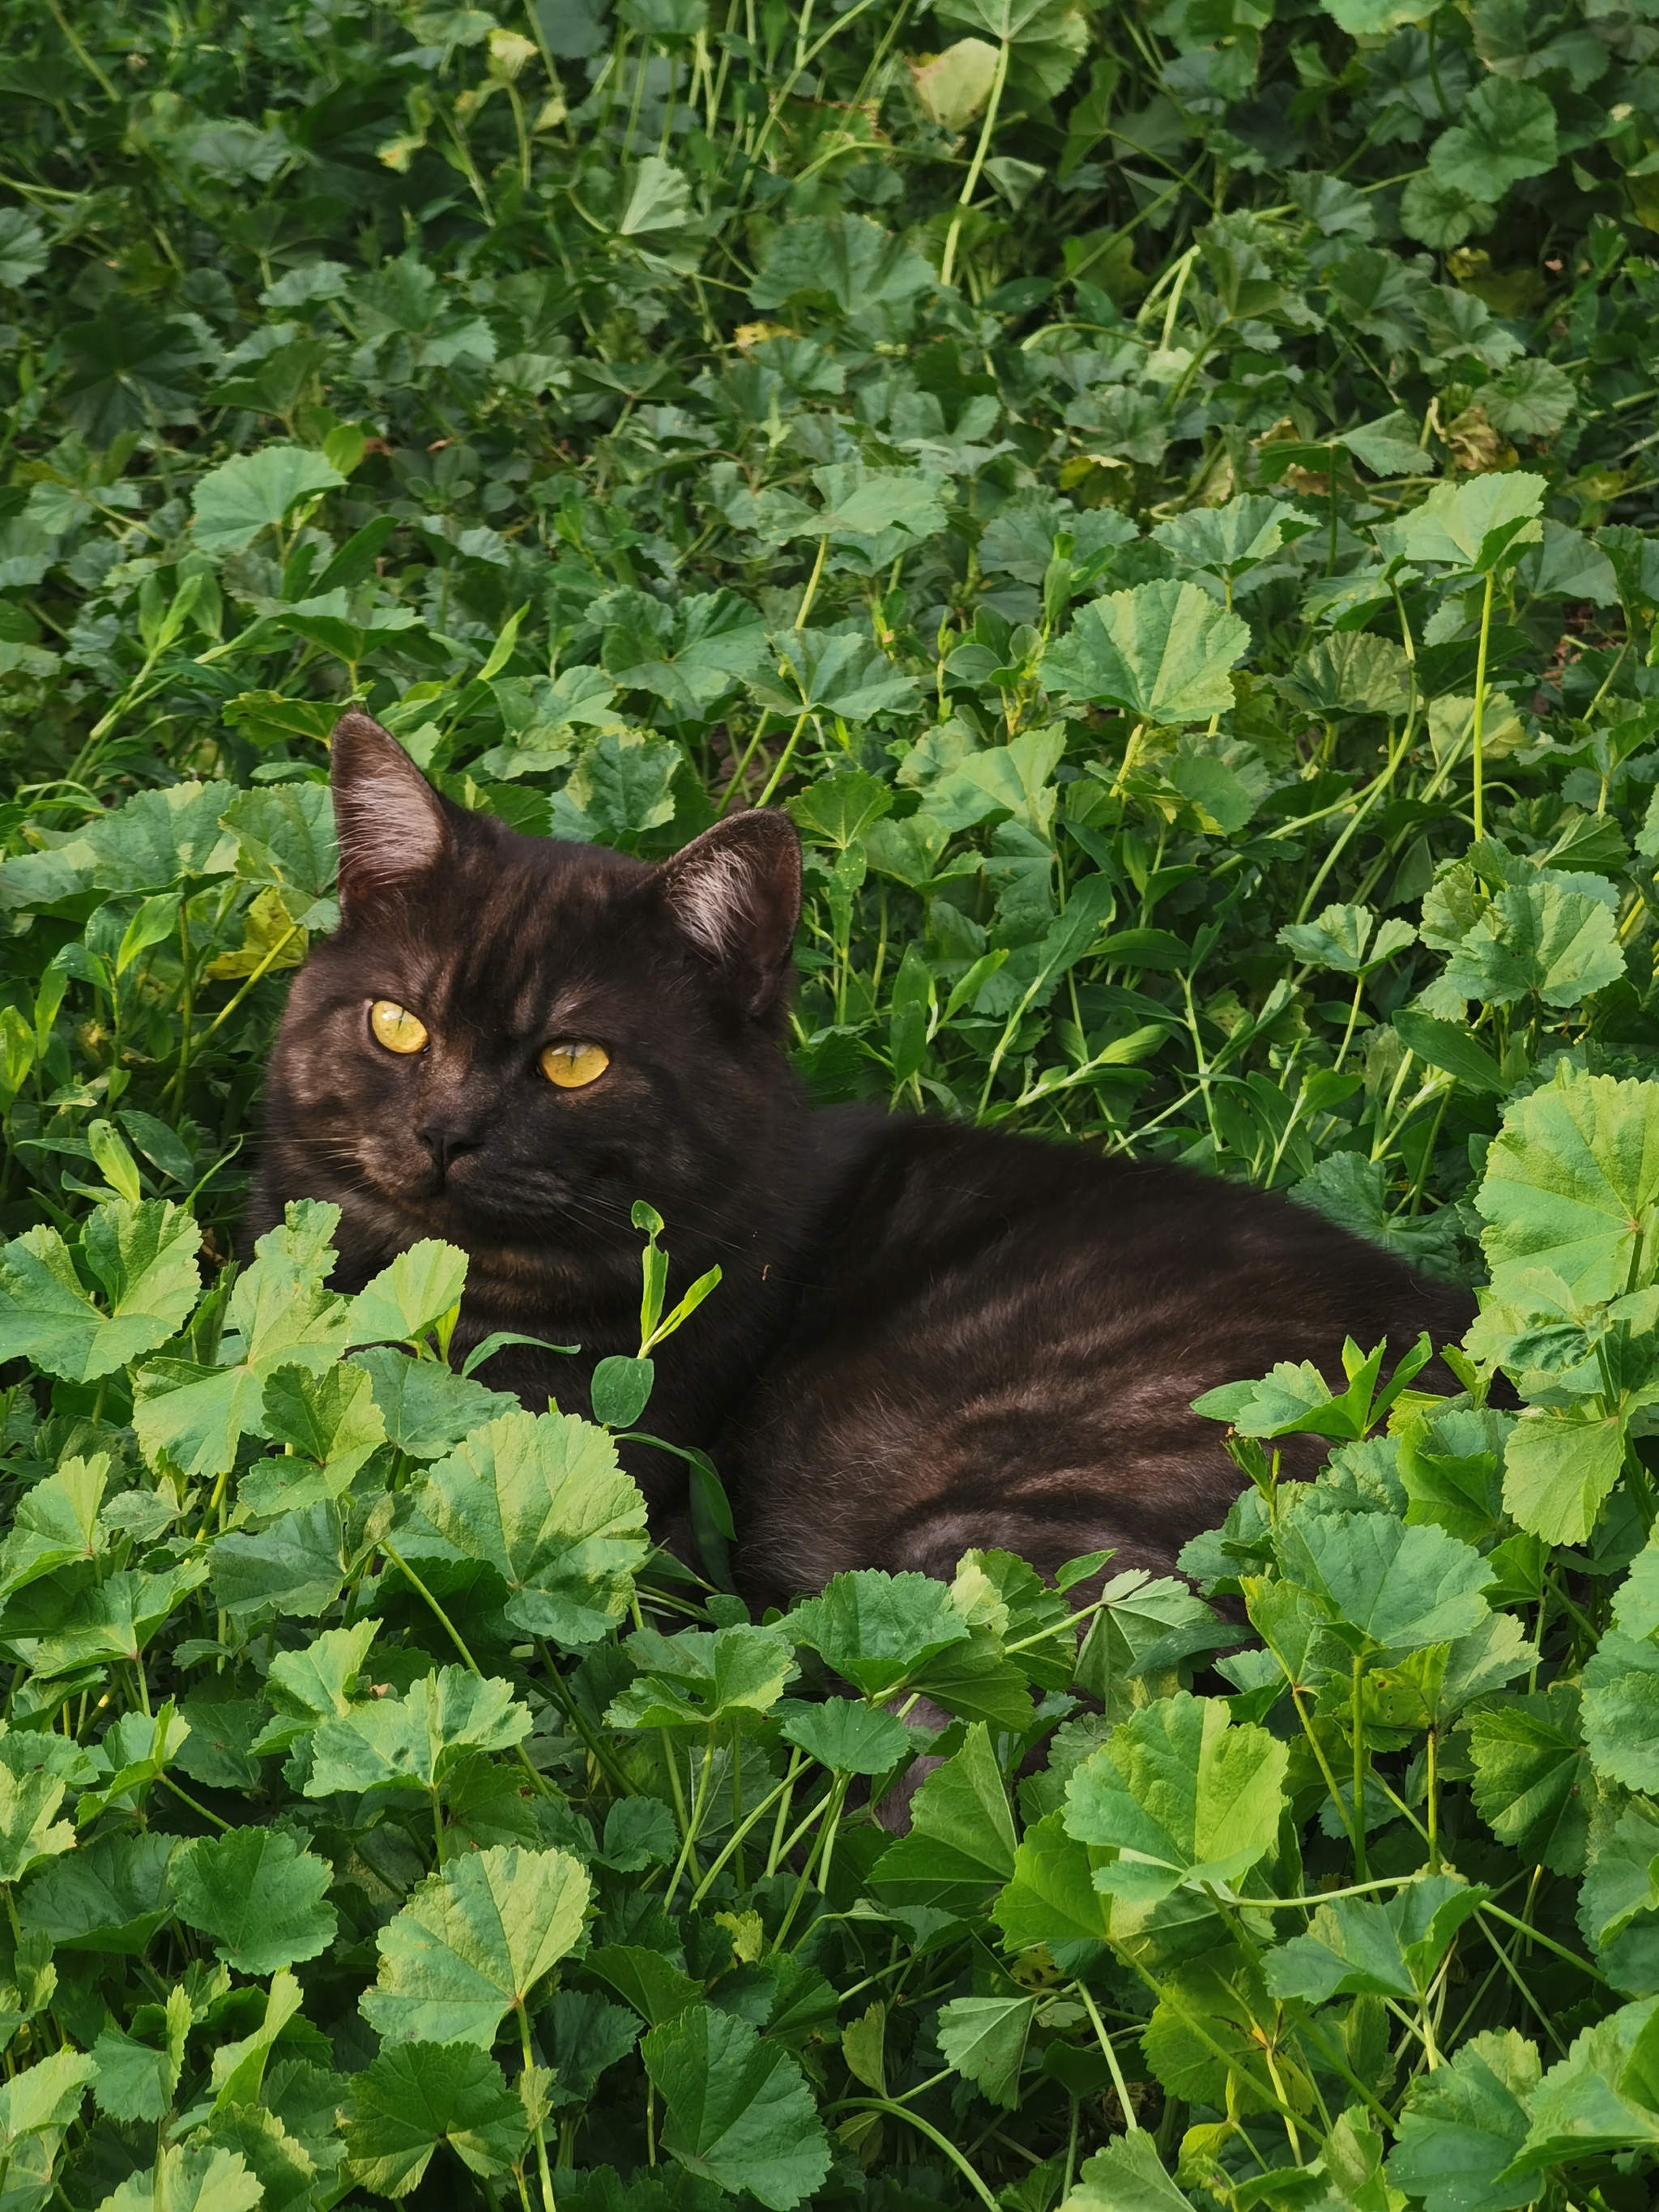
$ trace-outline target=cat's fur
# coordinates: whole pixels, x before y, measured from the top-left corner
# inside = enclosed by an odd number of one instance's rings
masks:
[[[514,1348],[483,1370],[495,1386],[584,1412],[594,1361],[636,1348],[640,1243],[629,1208],[645,1196],[665,1215],[677,1291],[716,1261],[725,1278],[711,1300],[658,1352],[653,1432],[712,1450],[738,1510],[739,1580],[755,1595],[781,1599],[855,1565],[950,1573],[969,1545],[1003,1545],[1043,1565],[1111,1545],[1118,1565],[1167,1568],[1183,1540],[1218,1520],[1239,1486],[1214,1425],[1188,1410],[1202,1390],[1305,1358],[1336,1378],[1344,1336],[1403,1352],[1424,1327],[1448,1342],[1467,1324],[1473,1302],[1284,1199],[1178,1170],[866,1109],[811,1109],[782,1048],[800,884],[796,834],[777,813],[738,814],[654,868],[603,848],[526,837],[440,799],[378,724],[348,714],[333,738],[343,921],[295,979],[270,1073],[265,1148],[248,1228],[257,1234],[299,1195],[339,1201],[343,1283],[356,1285],[419,1237],[445,1237],[471,1255],[461,1345],[503,1328],[582,1345],[577,1360]],[[539,1048],[559,1037],[599,1042],[611,1066],[588,1089],[557,1091],[538,1068]],[[657,1527],[674,1531],[684,1504],[681,1462],[630,1447]],[[426,1051],[398,1058],[373,1041],[367,1011],[380,998],[410,1007],[431,1032]]]

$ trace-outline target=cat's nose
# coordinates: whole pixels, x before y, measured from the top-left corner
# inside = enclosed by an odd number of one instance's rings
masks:
[[[480,1139],[475,1128],[434,1118],[417,1127],[416,1134],[429,1153],[441,1183],[444,1179],[456,1158],[477,1149]]]

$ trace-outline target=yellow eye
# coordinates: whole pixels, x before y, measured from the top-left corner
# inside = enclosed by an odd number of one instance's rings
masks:
[[[369,1018],[372,1032],[380,1046],[395,1054],[407,1055],[421,1051],[429,1040],[428,1030],[416,1016],[394,1002],[381,1000],[372,1006]]]
[[[597,1044],[577,1041],[564,1041],[546,1047],[538,1057],[542,1071],[556,1087],[573,1090],[588,1085],[603,1074],[609,1064],[609,1054]]]

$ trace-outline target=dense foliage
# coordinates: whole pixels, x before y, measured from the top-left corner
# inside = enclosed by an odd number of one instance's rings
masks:
[[[1659,33],[1649,0],[1170,0],[1098,13],[1073,0],[537,0],[532,9],[0,0],[0,1353],[4,1367],[0,1621],[0,2212],[228,2212],[383,2201],[695,2212],[727,2202],[1120,2212],[1644,2206],[1659,2152],[1659,1091],[1652,1087],[1659,760],[1652,340],[1659,295]],[[656,1554],[602,1424],[520,1409],[445,1359],[465,1263],[425,1245],[353,1301],[329,1291],[331,1210],[301,1205],[240,1272],[229,1261],[283,976],[335,918],[326,733],[355,696],[458,801],[535,830],[665,854],[733,805],[786,803],[810,853],[795,1048],[809,1082],[1257,1179],[1490,1294],[1439,1400],[1406,1346],[1216,1393],[1243,1494],[1176,1582],[1079,1561],[1053,1589],[1006,1555],[969,1554],[953,1585],[864,1573],[767,1622]],[[921,1750],[940,1758],[896,1841],[868,1808]],[[1316,1483],[1281,1481],[1274,1437],[1310,1429],[1334,1447]],[[647,1262],[641,1355],[665,1295]],[[638,1405],[640,1370],[583,1416]]]

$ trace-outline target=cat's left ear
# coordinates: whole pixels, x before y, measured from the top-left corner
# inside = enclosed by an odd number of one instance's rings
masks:
[[[402,886],[437,863],[452,847],[453,836],[443,803],[392,734],[366,714],[353,710],[339,718],[331,738],[331,780],[339,848],[339,887],[342,906],[349,913],[379,893]]]
[[[727,975],[749,1013],[758,1018],[774,1012],[787,993],[801,901],[800,848],[797,832],[787,816],[769,810],[739,813],[716,823],[658,869],[658,882],[666,906],[680,928]]]

